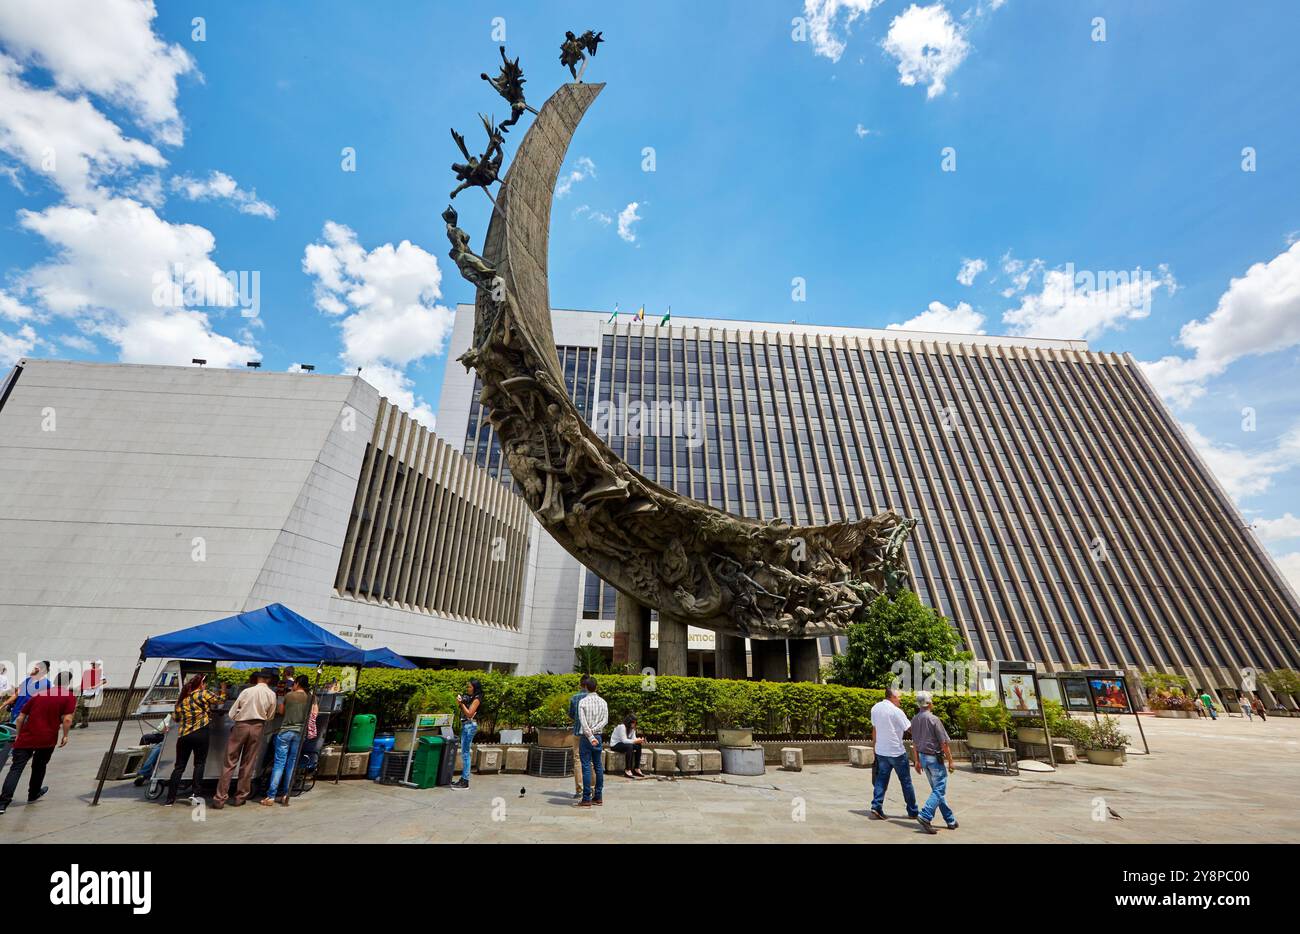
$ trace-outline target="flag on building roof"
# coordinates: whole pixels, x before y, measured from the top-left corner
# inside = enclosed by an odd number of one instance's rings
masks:
[[[669,324],[671,316],[671,306],[668,306],[667,310],[659,322],[659,326]]]
[[[614,308],[613,312],[609,318],[606,323],[611,323],[615,321],[617,317],[619,310],[619,303],[616,302]]]
[[[645,318],[645,307],[643,304],[634,315],[634,320],[641,322],[643,322]]]

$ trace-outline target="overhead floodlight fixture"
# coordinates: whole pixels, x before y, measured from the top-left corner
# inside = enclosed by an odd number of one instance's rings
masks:
[[[301,371],[306,372],[312,372],[315,370],[315,366],[312,364],[307,364],[303,363],[305,364],[300,364]]]
[[[248,368],[257,369],[261,368],[261,361],[249,361],[245,364]]]
[[[192,358],[192,363],[197,365],[202,366],[206,365],[207,361],[206,359],[198,358]]]

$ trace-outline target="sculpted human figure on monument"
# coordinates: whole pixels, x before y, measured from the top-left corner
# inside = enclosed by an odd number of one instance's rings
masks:
[[[508,128],[516,123],[525,111],[532,110],[526,102],[522,86],[525,82],[518,58],[511,61],[506,56],[504,45],[499,48],[503,64],[498,77],[494,78],[483,72],[480,77],[491,85],[511,106],[511,117],[499,125],[500,132],[508,132]]]
[[[466,146],[464,137],[453,128],[451,134],[458,147],[466,159],[466,163],[453,163],[451,167],[460,184],[449,195],[453,200],[460,192],[470,187],[481,187],[485,192],[492,183],[499,181],[498,174],[504,158],[503,146],[504,138],[499,130],[488,117],[480,114],[488,139],[487,147],[481,156],[472,156]]]
[[[577,67],[581,62],[585,70],[585,61],[587,53],[594,57],[598,46],[603,40],[602,33],[588,30],[578,37],[571,31],[566,31],[566,37],[561,46],[561,53],[560,58],[561,64],[568,67],[575,81],[579,80],[580,72]]]

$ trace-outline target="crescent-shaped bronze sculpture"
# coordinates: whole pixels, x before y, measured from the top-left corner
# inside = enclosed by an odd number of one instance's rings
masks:
[[[819,526],[795,527],[777,519],[766,523],[729,514],[662,487],[630,467],[586,424],[566,392],[551,326],[547,269],[550,212],[555,184],[574,130],[605,85],[573,83],[562,86],[544,105],[524,137],[497,194],[481,257],[473,254],[451,208],[444,216],[456,266],[476,288],[474,346],[459,359],[477,371],[483,387],[480,399],[522,495],[546,530],[572,555],[628,597],[689,624],[727,634],[760,639],[802,638],[834,633],[861,617],[871,599],[909,584],[901,547],[915,523],[892,512]]]

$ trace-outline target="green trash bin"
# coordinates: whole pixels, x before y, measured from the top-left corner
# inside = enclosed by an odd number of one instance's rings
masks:
[[[446,741],[440,736],[425,736],[419,738],[411,773],[411,782],[419,788],[433,788],[437,783],[440,761]]]
[[[359,714],[353,717],[351,730],[348,740],[347,752],[371,752],[374,741],[377,723],[376,714]]]

